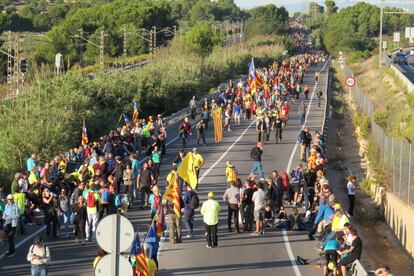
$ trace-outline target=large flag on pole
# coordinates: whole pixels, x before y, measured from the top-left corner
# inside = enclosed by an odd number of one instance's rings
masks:
[[[85,121],[86,120],[83,120],[82,133],[81,139],[82,145],[88,144],[89,142],[87,132]]]
[[[215,141],[216,143],[220,143],[222,140],[222,128],[223,130],[222,121],[222,110],[219,106],[212,111],[213,122],[214,124],[214,131]]]
[[[165,199],[173,204],[173,209],[177,216],[181,216],[180,196],[179,189],[176,177],[171,177],[169,183],[169,184],[165,193],[164,198]]]
[[[255,68],[254,61],[253,57],[252,60],[250,64],[249,69],[248,83],[253,95],[255,93],[257,89],[261,88],[263,86],[264,82],[263,78],[262,78]]]
[[[137,122],[139,113],[139,106],[137,102],[134,102],[133,106],[133,110],[132,121],[134,125]]]
[[[145,240],[145,244],[146,244],[149,251],[149,257],[153,259],[156,259],[159,246],[159,238],[158,238],[154,224],[153,222],[148,232]]]
[[[196,188],[198,183],[197,178],[194,162],[193,153],[189,152],[183,159],[178,169],[177,170],[178,175],[188,184],[194,189]]]

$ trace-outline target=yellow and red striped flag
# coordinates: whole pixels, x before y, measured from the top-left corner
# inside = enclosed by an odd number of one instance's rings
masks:
[[[214,130],[215,140],[216,143],[220,143],[222,140],[222,127],[223,129],[222,122],[222,111],[220,107],[218,107],[213,110],[212,114],[214,126]]]
[[[82,145],[88,144],[89,142],[87,132],[85,121],[86,120],[83,120],[82,133],[81,139]]]
[[[149,276],[149,274],[147,262],[146,258],[144,254],[144,252],[140,253],[142,254],[136,255],[136,271],[138,276]]]
[[[169,183],[169,184],[165,193],[164,198],[165,199],[173,204],[173,208],[176,215],[180,217],[181,216],[180,197],[179,189],[176,177],[171,177]]]

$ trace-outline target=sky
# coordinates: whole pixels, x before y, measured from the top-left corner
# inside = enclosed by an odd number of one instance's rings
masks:
[[[303,12],[307,2],[310,1],[302,0],[235,0],[235,3],[240,7],[244,9],[248,9],[257,6],[268,4],[274,4],[277,6],[283,6],[288,9],[289,12],[294,12],[301,11]],[[384,0],[384,6],[396,6],[409,9],[414,11],[414,1],[406,0]],[[341,8],[349,6],[362,1],[352,0],[335,0],[337,6]],[[366,0],[366,2],[379,5],[379,0]],[[321,5],[324,5],[325,0],[317,0],[314,1]]]

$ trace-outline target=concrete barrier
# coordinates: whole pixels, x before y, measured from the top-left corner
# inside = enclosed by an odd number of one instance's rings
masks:
[[[352,276],[366,276],[370,275],[368,273],[363,267],[359,261],[360,260],[357,260],[352,263],[351,268]]]
[[[385,217],[387,222],[392,230],[394,234],[401,243],[405,250],[414,258],[414,208],[407,205],[402,201],[394,194],[386,191],[385,196],[384,205]]]
[[[405,84],[409,93],[413,92],[414,90],[414,84],[400,71],[397,67],[392,64],[390,64],[390,68],[392,68],[395,73]]]

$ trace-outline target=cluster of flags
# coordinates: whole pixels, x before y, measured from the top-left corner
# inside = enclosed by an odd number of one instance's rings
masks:
[[[132,120],[131,120],[126,113],[122,114],[124,121],[126,125],[130,125],[131,123],[135,125],[135,124],[138,120],[139,110],[139,104],[136,102],[134,102],[133,107],[133,111]],[[85,121],[84,119],[83,121],[82,129],[81,144],[84,145],[89,143]]]
[[[253,94],[264,85],[265,82],[261,75],[258,72],[255,67],[254,63],[254,59],[252,58],[249,69],[248,84],[251,89],[252,93]]]
[[[146,246],[147,253],[141,245],[139,234],[137,233],[134,241],[130,251],[130,257],[134,256],[135,260],[131,262],[134,271],[134,275],[141,276],[149,276],[149,272],[148,259],[156,260],[158,252],[159,246],[160,237],[163,235],[165,227],[165,221],[163,209],[161,204],[157,214],[151,223],[151,227],[149,229],[145,238],[144,243]]]
[[[135,125],[135,124],[138,120],[139,110],[139,106],[137,102],[134,102],[133,107],[133,111],[132,120],[124,113],[123,115],[125,124],[128,125],[132,124],[131,123]]]

